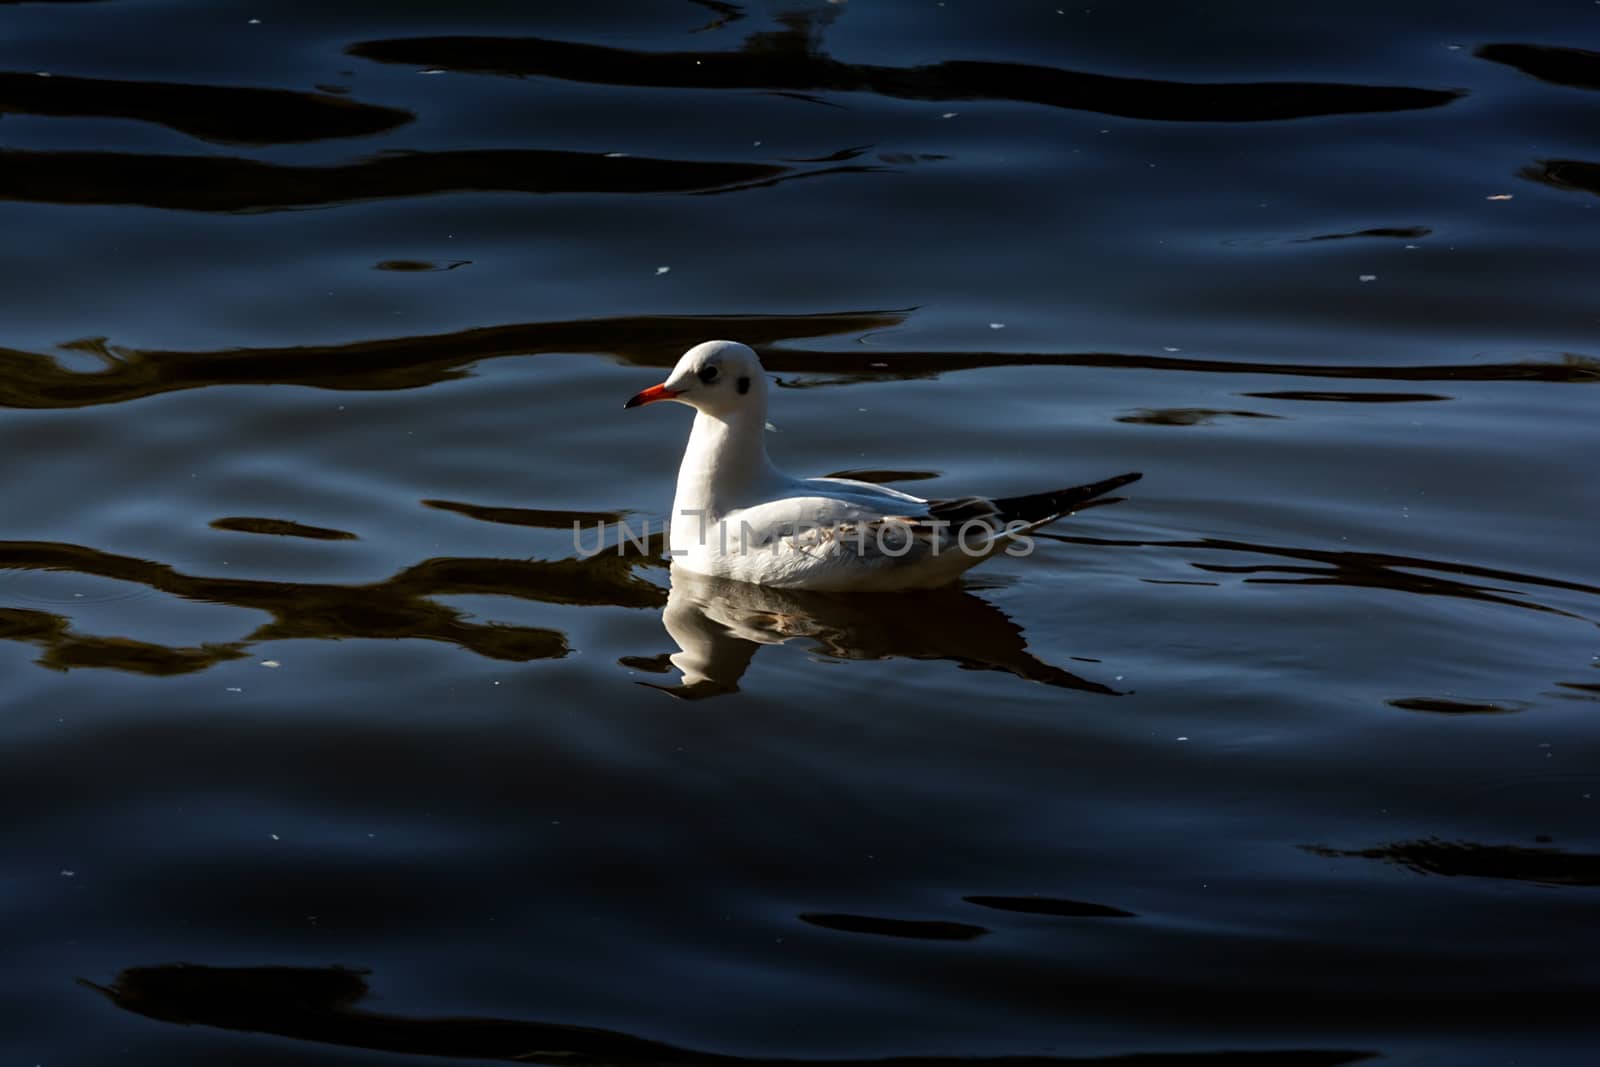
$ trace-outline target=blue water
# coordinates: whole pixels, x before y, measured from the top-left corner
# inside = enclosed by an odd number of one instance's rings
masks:
[[[0,490],[0,841],[0,1060],[24,1065],[492,1062],[644,1065],[956,1059],[987,1064],[1576,1064],[1592,1053],[1600,868],[1600,575],[1596,575],[1600,5],[1080,6],[1010,3],[254,4],[110,0],[0,5]],[[582,559],[571,526],[665,518],[688,413],[620,408],[698,340],[749,342],[775,378],[770,451],[796,474],[856,472],[929,497],[1033,492],[1139,469],[1124,501],[1064,520],[1025,558],[996,558],[953,588],[915,596],[814,598],[675,577],[660,546]]]

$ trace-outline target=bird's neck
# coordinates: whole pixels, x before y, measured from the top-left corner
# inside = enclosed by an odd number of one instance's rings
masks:
[[[747,409],[726,417],[697,412],[679,472],[671,522],[675,530],[681,526],[698,528],[702,512],[706,523],[718,522],[730,511],[758,501],[762,492],[783,479],[771,463],[766,450],[764,413]]]

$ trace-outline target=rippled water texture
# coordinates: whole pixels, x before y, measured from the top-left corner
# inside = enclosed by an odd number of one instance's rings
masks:
[[[0,1061],[26,1065],[300,1065],[478,1061],[725,1067],[785,1062],[1070,1065],[1580,1064],[1593,1056],[1600,888],[1600,573],[1595,569],[1600,320],[1600,7],[1591,2],[1296,5],[645,2],[256,4],[101,0],[0,4],[0,448],[0,799],[7,814],[0,857]],[[660,534],[689,417],[674,406],[621,410],[689,345],[718,337],[755,345],[775,380],[771,452],[797,474],[843,473],[938,497],[1036,492],[1138,470],[1145,478],[947,590],[851,597],[781,593],[673,572]]]

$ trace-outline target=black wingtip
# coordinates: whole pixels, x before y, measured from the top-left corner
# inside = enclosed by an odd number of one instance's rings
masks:
[[[1045,494],[1036,494],[1037,498],[1051,497],[1056,502],[1070,507],[1105,495],[1143,478],[1142,472],[1131,472],[1084,485],[1060,490]]]
[[[1142,472],[1130,472],[1094,484],[1093,488],[1097,488],[1099,492],[1110,491],[1125,485],[1141,480],[1143,476]]]
[[[1122,487],[1143,478],[1142,472],[1131,472],[1084,485],[1055,491],[995,500],[993,504],[1006,521],[1018,520],[1030,523],[1065,514],[1091,504],[1108,503],[1112,501],[1099,499]]]

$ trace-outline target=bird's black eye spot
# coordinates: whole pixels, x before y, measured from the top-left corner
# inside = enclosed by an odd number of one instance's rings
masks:
[[[737,381],[737,392],[741,395],[747,394],[751,386],[751,380],[749,376],[741,376]]]
[[[698,372],[699,379],[704,383],[709,384],[713,382],[717,379],[719,372],[719,368],[713,364],[702,366]]]

